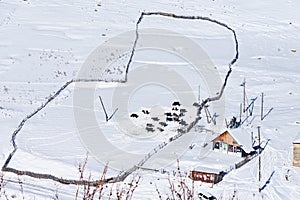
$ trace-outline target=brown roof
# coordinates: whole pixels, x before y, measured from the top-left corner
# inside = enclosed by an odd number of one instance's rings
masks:
[[[213,140],[215,142],[223,141],[221,142],[228,144],[235,146],[239,146],[242,144],[238,144],[238,143],[231,135],[228,131],[226,131],[220,135]]]

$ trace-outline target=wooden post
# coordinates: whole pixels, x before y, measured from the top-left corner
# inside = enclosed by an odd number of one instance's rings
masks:
[[[259,177],[259,192],[261,192],[260,184],[261,178],[261,139],[260,130],[260,126],[258,126],[258,133],[259,147],[259,175],[258,173]]]
[[[225,119],[226,128],[230,127],[229,126],[229,125],[226,118]]]
[[[103,108],[106,120],[106,123],[109,119],[108,114],[107,113],[103,102],[101,96],[99,96],[99,97],[102,107]]]
[[[261,120],[263,120],[263,108],[264,98],[263,100],[264,96],[264,93],[262,93],[261,100]]]
[[[200,84],[198,87],[198,102],[200,105]]]
[[[242,121],[242,119],[241,121],[242,115],[242,104],[240,104],[240,125]]]
[[[205,114],[206,112],[207,123],[211,123],[212,119],[211,115],[207,107],[209,106],[204,106]]]
[[[243,112],[247,111],[246,110],[246,82],[244,77],[243,88]]]
[[[251,131],[251,137],[252,147],[253,147],[254,142],[253,139],[254,141],[253,135],[253,131]]]

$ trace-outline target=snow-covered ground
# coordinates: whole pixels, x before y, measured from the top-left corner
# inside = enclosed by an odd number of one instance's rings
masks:
[[[218,184],[212,187],[195,181],[195,191],[212,193],[216,198],[231,199],[235,191],[238,199],[300,199],[300,168],[292,167],[292,142],[300,132],[300,67],[300,34],[300,3],[296,1],[281,0],[253,1],[168,1],[51,1],[20,0],[14,1],[0,0],[0,164],[3,165],[12,149],[11,136],[21,121],[39,107],[65,83],[80,76],[80,71],[88,57],[95,49],[121,34],[135,30],[136,23],[142,11],[163,11],[181,15],[206,16],[225,23],[236,31],[240,55],[231,75],[222,100],[225,110],[218,108],[221,104],[215,105],[219,115],[218,128],[207,124],[204,117],[199,123],[209,129],[220,131],[224,126],[222,111],[228,121],[233,115],[238,116],[243,90],[241,85],[245,77],[247,83],[246,88],[248,99],[258,97],[254,109],[254,117],[243,124],[243,128],[257,135],[257,126],[261,126],[261,132],[264,142],[269,141],[262,155],[262,181],[258,183],[258,158],[254,159],[239,169],[233,170]],[[98,178],[108,160],[111,166],[108,171],[108,176],[115,176],[120,172],[138,163],[151,150],[174,135],[174,130],[181,126],[173,122],[162,132],[156,130],[153,134],[146,131],[142,125],[151,122],[151,117],[164,117],[164,112],[170,111],[172,102],[181,96],[190,97],[184,99],[182,107],[189,111],[185,117],[186,122],[191,122],[196,111],[192,104],[197,98],[199,85],[201,85],[201,99],[213,95],[207,79],[211,79],[218,83],[218,77],[199,77],[188,62],[169,52],[144,48],[136,51],[127,83],[72,83],[42,110],[28,121],[18,135],[16,141],[18,148],[8,166],[18,169],[51,174],[58,177],[79,179],[78,166],[85,158],[86,152],[90,151],[86,174],[86,178],[91,172],[93,180]],[[149,28],[153,29],[171,31],[191,39],[202,48],[216,68],[222,81],[227,71],[227,65],[234,56],[234,42],[231,33],[227,30],[208,22],[167,18],[160,16],[146,16],[140,25],[141,29]],[[211,144],[204,148],[203,144],[215,137],[212,133],[193,130],[157,154],[146,163],[144,167],[164,169],[170,172],[176,171],[179,157],[181,170],[187,173],[195,167],[200,166],[225,169],[240,159],[235,156],[227,156],[209,151]],[[153,65],[167,66],[168,70],[159,72],[181,75],[192,89],[187,91],[179,90],[173,94],[166,85],[150,84],[135,90],[130,94],[121,92],[132,90],[132,85],[138,83],[139,70]],[[25,197],[29,199],[49,199],[58,194],[59,199],[74,199],[76,186],[63,185],[52,181],[34,179],[26,176],[19,176],[24,183]],[[163,194],[169,186],[168,175],[141,169],[134,173],[142,176],[139,186],[134,193],[133,199],[158,199],[156,185]],[[108,55],[106,62],[113,75],[106,74],[108,78],[118,78],[125,74],[118,72],[123,67],[129,54],[128,50],[120,57],[108,49],[103,55]],[[9,199],[21,199],[20,185],[9,181],[5,188]],[[116,123],[122,121],[124,113],[138,113],[139,119],[131,119],[135,126],[115,127]],[[84,129],[78,125],[85,115],[77,116],[86,111],[92,111],[96,121]],[[104,137],[100,140],[88,141],[91,146],[87,146],[82,134],[96,133],[101,129]],[[109,122],[105,122],[103,111],[98,98],[101,94],[109,115],[118,107],[119,109]],[[263,91],[265,95],[264,102],[265,113],[273,107],[269,115],[261,122],[260,117],[260,96]],[[143,72],[143,80],[158,80],[160,76],[150,69],[150,73]],[[91,104],[80,106],[74,98],[78,89],[82,92],[82,98]],[[18,176],[11,173],[4,173],[4,178],[18,182]],[[141,109],[150,109],[150,116],[143,115]],[[175,46],[173,51],[180,52],[179,46]],[[194,149],[189,149],[189,145],[194,145]],[[263,186],[262,192],[257,191]]]

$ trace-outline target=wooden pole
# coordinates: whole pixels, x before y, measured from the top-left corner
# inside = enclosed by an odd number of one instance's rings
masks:
[[[240,125],[242,121],[242,119],[241,121],[242,115],[242,104],[240,104]]]
[[[246,110],[246,82],[244,77],[243,88],[243,112],[247,111]]]
[[[251,131],[251,138],[252,146],[253,148],[254,140],[253,135],[253,131]]]
[[[207,122],[207,123],[211,123],[211,120],[212,118],[208,109],[206,105],[204,108],[206,114]]]
[[[261,192],[260,184],[261,180],[261,139],[260,130],[260,126],[258,126],[258,133],[259,147],[259,175],[258,173],[259,177],[259,192]]]
[[[198,87],[198,103],[200,104],[201,103],[200,100],[200,84]]]
[[[261,100],[261,120],[263,120],[263,109],[264,97],[264,93],[262,93]]]
[[[99,97],[102,107],[103,108],[106,120],[107,122],[109,119],[108,114],[107,113],[103,102],[101,96],[99,96]]]

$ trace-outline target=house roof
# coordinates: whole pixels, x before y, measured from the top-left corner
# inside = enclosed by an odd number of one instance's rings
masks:
[[[294,140],[293,143],[300,143],[300,132]]]
[[[215,139],[219,137],[221,135],[227,132],[231,135],[234,140],[239,144],[244,151],[249,152],[253,151],[252,144],[251,134],[246,131],[246,130],[242,128],[238,128],[236,129],[231,129],[224,132],[217,137]]]
[[[201,166],[198,166],[194,168],[193,171],[197,171],[209,173],[219,174],[220,172],[220,170],[212,168],[205,167]]]

